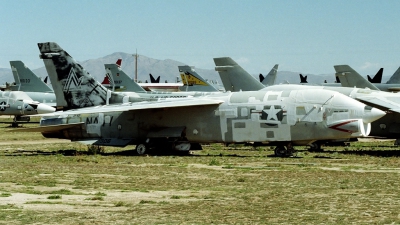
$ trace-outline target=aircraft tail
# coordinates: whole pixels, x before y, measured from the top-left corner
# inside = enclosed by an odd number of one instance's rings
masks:
[[[150,83],[159,83],[160,81],[160,76],[158,76],[156,80],[151,73],[150,75],[149,73],[150,79]]]
[[[191,67],[186,65],[184,66],[178,66],[178,67],[183,85],[183,86],[178,88],[182,91],[193,91],[210,92],[214,92],[219,90],[216,88],[207,81],[196,72],[193,67]]]
[[[383,71],[383,68],[380,68],[380,69],[376,74],[375,76],[371,78],[369,75],[367,75],[368,81],[372,83],[381,83]]]
[[[274,66],[267,75],[263,81],[260,82],[266,86],[270,86],[275,84],[276,77],[277,73],[277,71],[279,64],[275,64]]]
[[[215,66],[216,64],[215,70],[218,71],[226,91],[254,91],[259,90],[264,88],[265,86],[259,82],[256,78],[251,75],[241,67],[232,59],[229,57],[222,57],[220,58],[214,58]]]
[[[10,63],[12,70],[13,75],[15,80],[16,86],[10,88],[14,91],[35,92],[53,92],[53,90],[36,75],[27,67],[26,67],[22,61],[10,61]]]
[[[378,88],[363,77],[348,65],[336,65],[334,66],[336,73],[336,77],[338,77],[343,87],[351,87],[364,88],[368,88],[372,90],[379,90]]]
[[[389,84],[399,84],[400,82],[400,66],[395,72],[386,83]]]
[[[135,92],[146,93],[146,91],[133,80],[122,70],[120,68],[117,64],[105,64],[106,75],[109,79],[111,87],[112,85],[115,89],[115,86],[119,86],[122,87],[122,85],[124,89],[123,91]]]
[[[56,98],[57,106],[67,109],[73,109],[85,107],[110,104],[108,103],[122,102],[123,96],[115,93],[113,93],[96,81],[89,73],[55,42],[47,42],[43,43],[37,43],[40,51],[40,58],[43,59],[46,69],[51,81]]]
[[[304,76],[301,74],[299,74],[300,78],[300,83],[308,83],[307,78],[307,76],[308,75]]]
[[[119,67],[121,67],[122,61],[122,59],[120,58],[116,61],[116,65]]]

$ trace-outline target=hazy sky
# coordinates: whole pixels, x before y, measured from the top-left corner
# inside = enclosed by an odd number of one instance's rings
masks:
[[[309,0],[296,1],[290,0],[250,0],[246,1],[226,0],[127,0],[111,1],[99,0],[67,1],[53,0],[17,1],[0,0],[0,68],[10,68],[9,60],[21,60],[32,69],[42,67],[43,63],[39,58],[37,43],[52,41],[56,42],[78,61],[98,58],[117,52],[137,53],[156,59],[171,59],[204,69],[214,69],[213,57],[230,56],[252,74],[267,73],[275,63],[281,64],[279,70],[316,74],[334,73],[333,64],[348,64],[363,75],[376,73],[380,67],[385,67],[384,76],[392,74],[400,65],[400,1],[352,0],[335,0],[331,1]]]

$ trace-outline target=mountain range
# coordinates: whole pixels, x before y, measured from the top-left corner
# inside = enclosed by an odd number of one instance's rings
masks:
[[[164,82],[175,83],[179,78],[178,66],[187,64],[170,59],[162,60],[154,59],[143,55],[139,55],[138,60],[138,78],[139,82],[150,82],[149,73],[150,73],[156,78],[160,76],[160,82]],[[97,59],[90,59],[85,61],[81,61],[80,64],[93,76],[99,81],[102,82],[105,75],[104,64],[115,63],[120,57],[122,61],[121,69],[127,73],[130,77],[134,77],[135,66],[134,57],[130,54],[121,52],[117,52]],[[277,84],[286,82],[295,84],[300,82],[299,76],[299,72],[282,71],[278,70],[276,82]],[[317,84],[322,83],[326,80],[328,82],[334,82],[334,72],[330,74],[322,74],[318,75],[308,74],[302,74],[308,76],[308,82]],[[215,70],[197,68],[195,67],[196,72],[209,81],[215,81],[221,84],[221,81],[218,74]],[[14,81],[12,74],[11,69],[7,68],[0,68],[0,84],[10,83]],[[44,79],[48,75],[44,66],[40,68],[32,70],[36,75]],[[259,71],[265,76],[269,71]],[[258,74],[251,74],[254,76],[258,79]],[[189,65],[193,67],[197,65]]]

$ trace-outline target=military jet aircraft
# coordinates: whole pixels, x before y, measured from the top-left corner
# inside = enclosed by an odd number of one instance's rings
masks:
[[[179,88],[182,91],[191,91],[210,92],[216,92],[220,91],[216,88],[210,83],[199,75],[192,66],[184,65],[186,66],[178,66],[178,68],[183,86]]]
[[[348,138],[354,136],[367,135],[369,130],[369,123],[386,114],[375,108],[367,107],[362,103],[336,92],[325,90],[321,90],[318,95],[309,90],[273,91],[229,92],[197,97],[174,99],[158,99],[154,101],[131,102],[135,97],[126,98],[122,95],[108,90],[97,82],[57,44],[52,42],[37,44],[43,59],[57,97],[57,102],[64,102],[70,110],[44,115],[41,120],[40,127],[17,131],[37,131],[50,138],[63,138],[97,145],[116,146],[136,145],[136,150],[139,154],[143,154],[153,147],[161,146],[164,150],[168,148],[186,151],[191,148],[191,143],[230,143],[253,142],[267,142],[278,146],[275,151],[277,155],[291,155],[294,145],[302,145],[322,139]],[[120,105],[118,101],[125,102]]]
[[[389,112],[386,115],[372,123],[370,135],[373,136],[387,138],[393,138],[398,139],[400,134],[400,93],[394,93],[374,90],[358,88],[323,86],[310,86],[290,84],[275,85],[261,88],[257,85],[250,86],[249,84],[252,80],[252,76],[247,73],[242,72],[243,69],[239,66],[234,66],[229,70],[225,70],[223,75],[227,78],[232,79],[231,83],[235,83],[235,89],[239,89],[242,88],[241,83],[236,81],[241,81],[244,83],[243,88],[250,90],[268,90],[277,91],[302,90],[306,89],[309,90],[314,89],[317,96],[320,90],[329,90],[336,91],[373,107]],[[216,70],[220,71],[225,69],[229,66],[236,64],[231,58],[227,57],[215,58]],[[315,149],[319,149],[321,146],[314,146]],[[232,73],[228,73],[227,71],[232,71]]]
[[[368,88],[372,90],[378,90],[392,92],[396,92],[400,91],[400,84],[398,83],[377,83],[373,84],[363,77],[352,68],[348,65],[335,65],[334,68],[336,72],[335,76],[339,78],[340,82],[343,87],[351,87],[364,88]]]
[[[31,121],[29,115],[42,114],[54,112],[55,108],[42,103],[37,102],[32,100],[26,93],[19,91],[2,91],[0,94],[0,115],[9,115],[14,116],[12,126],[17,127],[18,123]]]
[[[26,93],[31,99],[31,100],[46,104],[55,107],[56,99],[53,90],[36,75],[27,67],[26,67],[22,61],[10,61],[10,63],[15,82],[16,84],[10,87],[12,91],[22,91]]]
[[[263,85],[267,86],[276,84],[275,83],[276,77],[279,64],[275,64],[273,68],[271,70],[265,77],[261,74],[259,76],[260,81]]]

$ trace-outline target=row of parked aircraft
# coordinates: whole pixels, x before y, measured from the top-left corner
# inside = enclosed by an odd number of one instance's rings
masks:
[[[277,146],[274,153],[279,156],[289,156],[293,154],[295,145],[309,145],[315,148],[328,141],[344,140],[371,135],[388,138],[397,138],[400,132],[399,125],[400,101],[399,94],[363,87],[312,86],[289,84],[274,85],[278,64],[270,72],[261,82],[248,73],[229,57],[213,58],[226,91],[220,92],[198,75],[191,66],[179,66],[184,91],[174,92],[163,92],[147,91],[131,79],[121,69],[118,64],[106,64],[104,68],[113,90],[106,88],[97,81],[59,45],[53,42],[38,43],[40,56],[43,60],[54,91],[36,92],[36,95],[53,95],[55,100],[36,98],[32,94],[31,99],[39,104],[52,104],[58,108],[56,112],[53,107],[45,113],[37,111],[41,115],[40,127],[15,130],[21,132],[40,132],[47,138],[62,138],[89,144],[104,146],[117,146],[136,145],[137,154],[144,154],[150,151],[160,150],[164,151],[175,150],[187,152],[191,150],[200,150],[202,143],[251,143]],[[349,84],[365,79],[347,65],[334,66],[340,81],[347,80]],[[21,63],[22,67],[12,62],[13,73],[20,81],[19,91],[23,86],[23,79],[35,79],[23,77],[21,69],[28,69]],[[24,92],[29,96],[31,89]],[[122,91],[114,91],[122,87]]]

